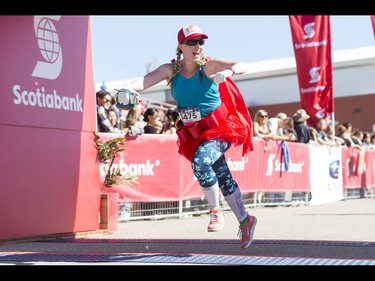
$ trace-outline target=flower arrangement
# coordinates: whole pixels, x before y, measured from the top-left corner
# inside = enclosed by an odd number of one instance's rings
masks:
[[[98,153],[98,160],[100,164],[109,163],[109,167],[105,177],[104,184],[105,187],[110,187],[116,185],[120,185],[127,184],[131,186],[135,183],[138,184],[137,180],[137,176],[131,175],[122,175],[122,174],[119,168],[115,169],[112,168],[115,159],[122,154],[125,149],[124,145],[125,145],[125,138],[116,138],[104,141],[102,141],[99,135],[95,134],[95,142],[97,147]]]

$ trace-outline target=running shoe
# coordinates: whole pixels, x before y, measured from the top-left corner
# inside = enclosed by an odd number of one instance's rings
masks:
[[[243,249],[245,249],[249,247],[252,242],[255,228],[257,222],[257,218],[254,216],[252,216],[248,215],[248,222],[245,226],[241,227],[240,225],[240,228],[238,232],[238,235],[240,239],[240,244]]]
[[[208,232],[213,232],[222,230],[224,226],[224,215],[222,210],[220,209],[211,209],[209,215],[210,213],[210,222],[208,226]]]

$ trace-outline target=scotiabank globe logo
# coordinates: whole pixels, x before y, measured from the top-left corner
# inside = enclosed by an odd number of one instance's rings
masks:
[[[337,179],[339,177],[340,167],[340,160],[336,160],[332,162],[331,162],[329,166],[329,174],[331,178]]]
[[[45,61],[38,61],[31,76],[54,80],[58,77],[61,71],[62,67],[62,51],[61,46],[59,41],[59,37],[55,26],[53,21],[59,21],[62,16],[34,16],[34,26],[35,34],[37,38],[38,44],[42,57]]]

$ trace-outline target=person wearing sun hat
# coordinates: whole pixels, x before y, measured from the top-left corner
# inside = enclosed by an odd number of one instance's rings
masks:
[[[306,124],[306,120],[310,118],[310,117],[306,112],[304,109],[299,109],[294,113],[292,117],[294,122],[294,129],[297,135],[297,139],[296,141],[300,143],[309,143],[311,139],[310,127]]]
[[[283,120],[287,118],[287,114],[283,112],[279,112],[276,116],[278,118]]]
[[[303,109],[298,109],[292,116],[294,123],[294,129],[296,133],[297,137],[297,138],[296,142],[308,144],[312,141],[313,141],[312,136],[312,134],[314,134],[315,129],[311,127],[308,126],[306,121],[311,117],[306,113],[307,112]],[[298,204],[302,202],[303,198],[307,197],[306,196],[306,192],[292,192],[292,201]]]
[[[293,120],[296,122],[300,122],[300,123],[305,121],[311,117],[306,113],[306,111],[304,109],[300,109],[296,111],[293,115]]]
[[[198,36],[200,36],[204,39],[208,39],[208,36],[202,32],[200,28],[197,26],[193,24],[190,24],[183,27],[179,30],[178,37],[178,42],[181,43],[186,40],[188,40]]]
[[[240,91],[231,78],[232,76],[243,74],[247,71],[248,65],[240,61],[215,58],[210,58],[204,54],[205,40],[209,38],[196,24],[188,24],[179,29],[177,36],[176,58],[169,63],[163,64],[153,71],[142,77],[126,84],[125,88],[137,94],[165,80],[171,90],[171,94],[175,101],[181,119],[177,124],[177,137],[178,153],[190,161],[193,171],[210,206],[208,232],[220,231],[224,226],[224,214],[220,206],[220,189],[225,199],[239,222],[239,230],[240,246],[245,249],[249,247],[252,242],[257,219],[246,211],[239,186],[232,176],[225,158],[225,152],[232,146],[242,145],[242,155],[253,150],[252,139],[252,122],[246,104]]]

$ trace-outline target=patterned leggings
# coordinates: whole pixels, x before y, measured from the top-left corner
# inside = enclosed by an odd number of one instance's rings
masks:
[[[214,139],[212,140],[203,142],[198,148],[194,155],[192,163],[191,163],[193,171],[199,183],[203,187],[212,187],[217,181],[224,197],[229,195],[233,193],[238,187],[238,185],[233,178],[226,161],[224,153],[230,148],[231,145],[232,144]]]

